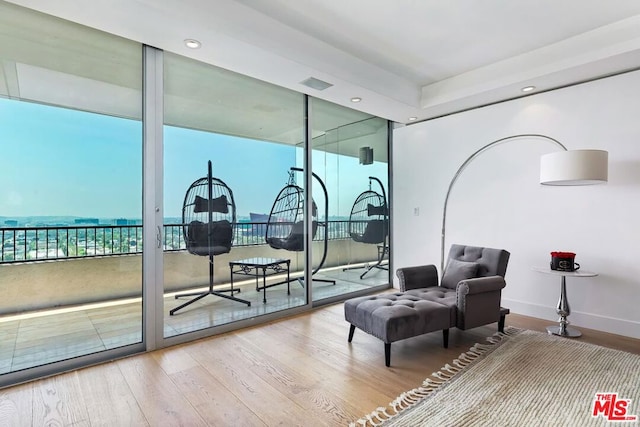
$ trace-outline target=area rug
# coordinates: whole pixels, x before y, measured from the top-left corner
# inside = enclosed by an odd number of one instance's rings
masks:
[[[569,339],[531,331],[508,328],[504,334],[497,334],[487,339],[488,344],[477,344],[457,359],[426,379],[420,387],[402,394],[386,407],[382,407],[354,422],[350,426],[491,426],[600,426],[604,425],[629,426],[640,425],[640,356]]]

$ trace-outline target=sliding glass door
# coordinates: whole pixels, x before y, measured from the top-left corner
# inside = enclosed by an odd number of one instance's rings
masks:
[[[0,383],[22,378],[22,371],[58,363],[74,366],[82,364],[85,356],[142,343],[142,261],[142,157],[141,94],[142,78],[141,45],[10,4],[0,3],[0,170]]]
[[[296,220],[289,217],[290,213],[277,209],[271,214],[282,189],[291,183],[303,191],[303,175],[295,169],[302,166],[296,160],[303,149],[303,95],[177,55],[164,52],[164,59],[164,204],[164,335],[168,337],[249,319],[306,304],[306,294],[297,277],[304,271],[303,246],[278,249],[275,243],[291,235]],[[298,208],[297,194],[283,201]]]

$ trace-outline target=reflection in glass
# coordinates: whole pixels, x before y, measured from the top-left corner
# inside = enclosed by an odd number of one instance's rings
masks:
[[[389,245],[388,205],[386,198],[388,179],[388,140],[387,121],[356,111],[320,100],[312,99],[312,170],[325,182],[328,195],[328,217],[318,219],[328,223],[329,247],[326,263],[316,276],[336,281],[336,285],[314,284],[313,301],[333,299],[350,293],[387,285],[389,281],[388,262]],[[321,249],[316,241],[312,247],[315,266]],[[313,190],[314,198],[320,191],[315,185]],[[325,206],[319,206],[322,213]]]

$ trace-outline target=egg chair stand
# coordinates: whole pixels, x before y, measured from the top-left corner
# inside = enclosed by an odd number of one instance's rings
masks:
[[[305,233],[304,222],[304,190],[295,184],[294,172],[303,172],[302,168],[290,167],[288,184],[280,191],[275,200],[267,221],[265,239],[271,248],[300,252],[304,250],[304,237]],[[312,223],[312,239],[314,239],[319,226],[325,228],[323,243],[323,255],[319,264],[311,273],[312,281],[336,284],[335,280],[312,278],[322,267],[326,259],[328,248],[328,196],[326,188],[322,180],[313,172],[313,177],[318,181],[323,192],[325,203],[325,222],[318,222],[317,208],[316,201],[312,201],[311,219]],[[289,278],[289,282],[296,280],[304,287],[305,277]]]
[[[364,266],[347,267],[342,270],[344,271],[364,268],[365,270],[359,277],[363,280],[365,276],[375,268],[388,271],[388,267],[382,264],[384,257],[388,252],[388,247],[387,243],[389,230],[388,208],[385,189],[381,181],[375,177],[369,177],[369,189],[360,194],[356,199],[351,210],[348,226],[350,236],[355,242],[378,245],[378,260],[373,264],[368,264]],[[375,181],[380,187],[380,193],[372,190],[372,182]]]
[[[233,228],[236,222],[235,203],[231,189],[221,180],[212,176],[212,164],[209,160],[207,176],[194,181],[186,192],[182,210],[182,225],[187,251],[193,255],[209,257],[209,287],[207,291],[174,295],[176,299],[187,297],[194,297],[179,306],[170,310],[170,315],[174,315],[178,311],[209,295],[213,295],[245,304],[250,307],[251,302],[233,296],[241,290],[239,289],[214,290],[214,256],[230,252],[234,235]]]

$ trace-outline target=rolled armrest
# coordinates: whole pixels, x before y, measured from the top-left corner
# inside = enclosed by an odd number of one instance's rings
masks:
[[[458,284],[456,290],[457,317],[456,322],[457,327],[464,330],[499,321],[500,315],[501,291],[506,285],[504,278],[500,276],[486,277],[462,280]]]
[[[480,293],[500,290],[506,286],[506,283],[503,277],[499,276],[488,276],[490,277],[473,278],[460,281],[457,286],[458,294],[462,289],[464,294],[471,295]]]
[[[425,265],[421,266],[415,266],[396,269],[396,274],[399,279],[401,292],[413,289],[429,287],[434,286],[438,286],[438,274],[435,265]]]

